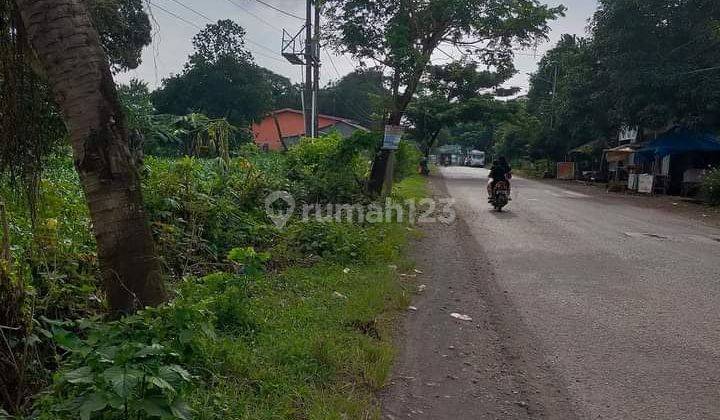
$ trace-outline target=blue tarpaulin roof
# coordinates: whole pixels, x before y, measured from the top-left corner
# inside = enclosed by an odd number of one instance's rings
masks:
[[[656,155],[662,157],[669,155],[696,152],[720,152],[720,139],[714,134],[707,132],[700,132],[680,129],[676,129],[665,134],[649,142],[641,149],[635,153],[647,156],[650,155]]]

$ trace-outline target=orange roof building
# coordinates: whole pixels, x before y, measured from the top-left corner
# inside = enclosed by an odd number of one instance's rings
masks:
[[[287,108],[272,112],[259,122],[252,125],[252,130],[255,143],[264,150],[283,151],[295,144],[306,135],[304,125],[304,119],[302,111]],[[318,118],[319,122],[319,133],[326,134],[336,130],[344,137],[349,137],[358,130],[367,131],[367,129],[348,119],[320,114]]]

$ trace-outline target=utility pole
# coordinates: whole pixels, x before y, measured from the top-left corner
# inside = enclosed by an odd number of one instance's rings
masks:
[[[305,24],[295,35],[283,29],[281,54],[293,65],[300,65],[305,67],[302,97],[305,135],[309,137],[317,137],[319,126],[318,122],[320,69],[320,37],[321,33],[320,22],[322,0],[314,0],[315,9],[313,26],[313,0],[306,0],[306,15]]]
[[[314,38],[313,43],[314,63],[313,86],[313,137],[317,137],[319,130],[319,107],[320,75],[320,68],[321,64],[320,57],[320,50],[321,42],[320,38],[321,32],[320,26],[321,10],[321,0],[315,0]]]
[[[312,0],[306,0],[306,13],[305,36],[305,83],[304,87],[305,119],[305,132],[306,136],[315,137],[313,120],[315,112],[313,98],[314,84],[313,86],[314,57],[312,37],[313,33],[312,19],[313,15],[312,10]]]

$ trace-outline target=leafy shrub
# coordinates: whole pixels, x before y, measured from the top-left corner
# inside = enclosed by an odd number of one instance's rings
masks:
[[[396,152],[396,156],[395,177],[398,179],[404,179],[418,172],[418,166],[423,155],[421,151],[417,148],[416,144],[402,140],[399,148]]]
[[[547,159],[536,160],[538,161],[520,160],[513,162],[513,170],[521,173],[526,176],[537,178],[544,178],[549,174],[553,176],[555,175],[557,168],[557,163]]]
[[[349,139],[343,139],[339,134],[332,134],[319,138],[306,138],[288,152],[289,179],[295,181],[298,189],[293,191],[297,198],[303,201],[312,203],[323,202],[339,203],[352,202],[362,197],[363,182],[366,178],[370,167],[368,149],[373,137],[367,133],[358,132]]]
[[[710,204],[716,206],[720,205],[720,168],[719,168],[712,171],[706,175],[703,181],[701,191],[703,198]]]
[[[193,415],[184,397],[192,384],[203,379],[190,373],[190,367],[200,368],[207,364],[207,348],[216,341],[218,332],[239,336],[246,336],[259,330],[254,317],[248,309],[250,296],[249,277],[225,273],[217,273],[201,278],[184,280],[178,287],[178,298],[170,304],[162,307],[144,310],[116,321],[107,322],[96,319],[84,319],[77,321],[56,321],[43,319],[46,328],[41,331],[56,343],[63,357],[62,369],[54,375],[52,391],[41,398],[36,405],[37,418],[45,419],[80,419],[172,418],[190,419]]]
[[[264,270],[265,265],[270,259],[270,254],[266,252],[256,252],[254,248],[250,247],[245,248],[235,248],[228,253],[228,260],[240,266],[243,274],[251,275],[256,275],[262,273]]]
[[[207,323],[207,315],[200,311],[183,308],[164,307],[143,311],[118,321],[108,322],[86,319],[75,322],[44,320],[49,328],[43,332],[53,339],[66,354],[62,370],[54,375],[53,392],[41,398],[36,407],[42,419],[86,419],[99,417],[114,419],[156,417],[190,419],[190,410],[181,396],[193,377],[180,364],[191,355],[191,351],[205,331],[211,331]]]
[[[360,261],[367,255],[367,238],[363,228],[349,223],[312,221],[294,224],[289,226],[281,245],[284,252],[276,251],[276,254],[294,255],[296,259],[305,261],[314,259],[340,263]]]
[[[219,272],[197,279],[188,279],[181,284],[179,292],[182,297],[181,301],[212,316],[211,322],[214,328],[220,331],[237,335],[247,335],[257,330],[257,326],[252,315],[248,310],[251,294],[248,277]]]
[[[227,168],[222,168],[213,162],[191,158],[185,158],[175,161],[160,159],[149,159],[145,187],[146,204],[150,214],[160,252],[168,272],[178,279],[188,274],[203,275],[216,270],[229,250],[238,246],[251,245],[267,246],[273,235],[262,205],[263,200],[268,191],[285,186],[277,175],[267,176],[251,162],[243,158],[232,159]]]

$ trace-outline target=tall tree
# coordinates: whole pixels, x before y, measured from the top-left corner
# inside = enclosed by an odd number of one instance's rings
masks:
[[[482,94],[496,94],[501,85],[510,79],[516,72],[513,63],[502,63],[494,70],[487,69],[481,70],[477,62],[463,60],[449,63],[445,65],[434,65],[429,67],[426,88],[431,91],[443,94],[450,101],[465,101]]]
[[[419,145],[422,152],[428,157],[439,136],[443,129],[454,125],[457,121],[459,110],[459,104],[448,101],[447,97],[439,93],[428,93],[418,97],[408,108],[406,114],[410,124],[410,134],[413,140]]]
[[[382,118],[382,110],[386,97],[389,96],[384,84],[385,78],[381,69],[360,69],[346,75],[336,82],[321,90],[319,105],[321,113],[352,119],[367,127],[377,127],[379,122]]]
[[[112,71],[117,72],[137,68],[141,62],[142,48],[151,42],[151,27],[150,20],[143,8],[144,0],[88,0],[87,4],[95,27],[99,34],[101,42],[110,60]]]
[[[611,116],[611,97],[608,90],[610,85],[605,76],[600,70],[590,40],[572,35],[563,35],[558,44],[545,55],[540,62],[537,72],[531,76],[527,110],[541,121],[546,138],[541,142],[542,150],[531,150],[531,154],[541,155],[543,157],[562,158],[569,150],[586,143],[610,137],[614,128]]]
[[[619,122],[655,128],[664,127],[671,123],[696,124],[716,127],[720,126],[720,28],[720,2],[711,0],[678,1],[674,0],[600,0],[600,6],[591,23],[594,50],[599,72],[608,80],[609,95],[612,99],[612,109]]]
[[[515,69],[511,62],[498,67],[494,70],[479,70],[476,62],[458,61],[443,65],[436,65],[430,67],[425,81],[419,90],[419,94],[414,103],[409,104],[406,116],[412,128],[411,133],[414,138],[422,147],[426,155],[435,147],[438,137],[443,129],[448,128],[461,121],[459,117],[468,122],[483,119],[488,123],[486,112],[478,112],[480,105],[494,105],[493,93],[497,94],[499,87],[514,75]],[[508,91],[515,92],[511,87]]]
[[[0,172],[11,174],[10,179],[25,190],[32,221],[35,217],[36,202],[39,192],[44,159],[64,144],[65,127],[44,76],[38,73],[35,57],[27,46],[27,35],[23,28],[14,0],[0,0]],[[142,48],[151,41],[151,28],[148,16],[143,12],[143,0],[88,0],[87,5],[113,70],[117,72],[139,66]]]
[[[159,112],[179,115],[183,115],[195,112],[205,114],[213,118],[226,118],[235,126],[245,126],[271,109],[273,97],[273,84],[277,83],[276,79],[270,76],[270,72],[256,65],[244,44],[245,30],[231,20],[221,20],[214,24],[210,24],[193,38],[194,52],[189,58],[182,73],[163,80],[163,86],[153,93],[153,101]]]
[[[462,48],[466,54],[488,65],[507,65],[513,58],[512,48],[519,44],[526,44],[547,36],[548,22],[564,12],[564,6],[552,7],[541,5],[538,0],[410,0],[378,2],[374,0],[328,0],[326,12],[329,21],[330,39],[339,51],[350,53],[362,61],[371,60],[392,70],[391,81],[392,106],[387,119],[388,124],[399,125],[407,107],[411,101],[434,53],[444,43],[452,47]],[[376,156],[368,187],[371,192],[379,193],[384,183],[387,162],[390,155],[387,151],[382,151]]]
[[[157,305],[167,298],[159,263],[156,257],[152,235],[144,208],[139,177],[128,150],[128,135],[123,114],[118,101],[108,59],[101,44],[100,37],[92,22],[88,8],[83,0],[15,0],[30,41],[68,126],[76,167],[87,199],[98,249],[98,256],[109,304],[116,311],[129,312],[146,305]]]
[[[273,109],[294,108],[296,109],[302,107],[302,90],[300,85],[293,84],[289,78],[278,74],[268,69],[260,67],[259,69],[265,79],[269,84],[271,92],[271,103]]]

